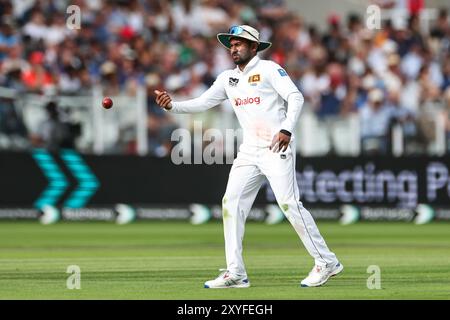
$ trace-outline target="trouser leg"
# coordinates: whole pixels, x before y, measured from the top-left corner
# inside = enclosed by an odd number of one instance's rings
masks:
[[[225,194],[222,201],[224,234],[227,268],[230,272],[241,275],[246,275],[246,271],[242,255],[242,245],[245,229],[245,222],[260,187],[264,179],[256,165],[253,164],[238,156],[235,161],[231,170]]]
[[[325,241],[320,233],[314,220],[308,210],[304,208],[300,200],[300,196],[296,178],[295,161],[295,151],[289,147],[282,158],[281,153],[274,153],[269,150],[264,159],[264,163],[261,167],[262,172],[268,179],[277,201],[279,205],[299,236],[302,242],[309,253],[315,259],[315,264],[324,266],[336,263],[337,259],[334,253],[330,251]]]

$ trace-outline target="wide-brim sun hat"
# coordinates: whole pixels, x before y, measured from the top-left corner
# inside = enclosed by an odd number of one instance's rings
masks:
[[[369,92],[368,96],[368,100],[372,102],[382,102],[383,100],[384,95],[382,91],[379,89],[373,89]]]
[[[243,38],[258,43],[257,52],[265,50],[269,48],[273,44],[270,42],[260,41],[260,35],[258,31],[254,28],[250,26],[246,25],[242,25],[238,26],[233,26],[229,29],[228,33],[221,33],[217,34],[217,38],[220,43],[226,48],[230,49],[230,39],[235,37],[239,38]]]

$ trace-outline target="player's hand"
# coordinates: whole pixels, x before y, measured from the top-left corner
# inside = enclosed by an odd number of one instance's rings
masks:
[[[292,137],[282,132],[278,132],[280,133],[275,134],[271,146],[268,148],[274,152],[286,151],[289,145],[291,138]]]
[[[154,92],[156,96],[156,102],[159,106],[168,110],[169,110],[172,108],[172,104],[171,102],[172,100],[166,91],[162,91],[156,90]]]

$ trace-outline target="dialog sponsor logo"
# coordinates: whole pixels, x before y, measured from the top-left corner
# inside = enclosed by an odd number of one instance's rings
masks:
[[[261,97],[257,97],[251,98],[253,97],[249,97],[242,99],[240,98],[236,98],[235,101],[235,106],[243,106],[251,104],[254,104],[259,105],[261,101],[260,98]]]

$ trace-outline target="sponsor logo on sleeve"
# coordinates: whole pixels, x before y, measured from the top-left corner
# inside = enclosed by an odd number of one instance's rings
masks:
[[[287,76],[289,75],[287,73],[284,69],[280,68],[278,70],[279,73],[282,77]]]

